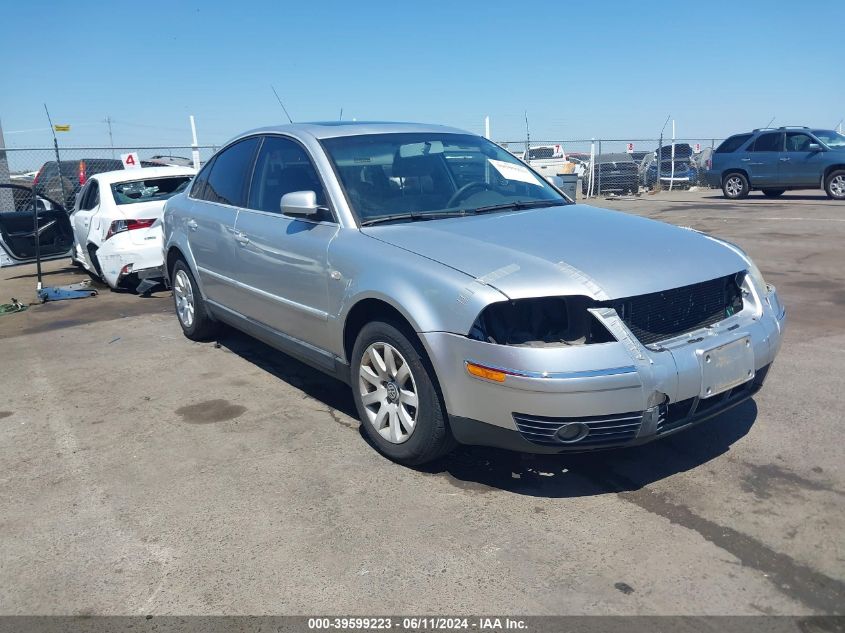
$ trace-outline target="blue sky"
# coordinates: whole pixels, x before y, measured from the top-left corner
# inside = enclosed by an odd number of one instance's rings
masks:
[[[845,114],[845,83],[840,64],[845,55],[845,38],[825,26],[842,15],[838,0],[695,2],[532,2],[454,1],[406,2],[186,2],[134,1],[54,3],[43,1],[6,3],[0,57],[6,63],[0,83],[0,113],[8,147],[42,146],[51,142],[41,103],[47,102],[55,122],[72,124],[72,131],[60,137],[62,145],[108,145],[105,116],[112,116],[115,146],[190,143],[188,115],[195,114],[201,143],[219,143],[245,129],[284,121],[269,85],[275,84],[294,120],[336,120],[342,107],[346,118],[437,122],[482,132],[484,115],[490,115],[495,140],[524,138],[523,111],[527,110],[533,139],[655,137],[669,114],[676,118],[679,137],[719,137],[768,123],[833,127]]]

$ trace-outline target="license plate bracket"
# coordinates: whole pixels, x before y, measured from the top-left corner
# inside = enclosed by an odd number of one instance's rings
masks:
[[[706,399],[729,390],[754,378],[755,373],[754,352],[750,337],[745,335],[729,343],[707,350],[699,351],[699,357],[702,378],[700,398]]]

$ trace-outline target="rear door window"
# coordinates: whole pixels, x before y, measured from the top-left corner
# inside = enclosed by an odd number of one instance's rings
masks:
[[[780,132],[772,132],[762,134],[756,139],[749,151],[758,152],[776,152],[783,151],[783,134]]]
[[[230,146],[217,155],[211,168],[203,195],[203,199],[213,202],[235,206],[244,206],[256,150],[259,142],[259,137],[251,137]]]
[[[99,186],[97,180],[91,180],[88,184],[83,192],[79,207],[82,210],[90,210],[96,207],[100,203]]]
[[[731,153],[737,150],[752,137],[752,134],[741,134],[730,137],[721,143],[714,153]]]
[[[213,159],[204,166],[194,180],[190,193],[190,197],[197,199],[204,199],[204,192],[208,177],[214,162]]]

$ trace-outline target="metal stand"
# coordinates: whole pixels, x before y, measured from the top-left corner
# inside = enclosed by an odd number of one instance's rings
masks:
[[[92,297],[97,295],[98,291],[90,286],[90,282],[84,282],[58,287],[50,287],[44,288],[42,282],[42,274],[40,240],[41,228],[39,224],[39,210],[37,202],[38,197],[33,187],[32,194],[33,216],[33,232],[35,243],[37,278],[36,296],[40,302],[55,301]],[[66,205],[66,197],[62,178],[59,151],[56,136],[53,132],[54,146],[59,174],[60,185],[62,189],[62,205]],[[53,125],[45,103],[45,109],[52,131]]]

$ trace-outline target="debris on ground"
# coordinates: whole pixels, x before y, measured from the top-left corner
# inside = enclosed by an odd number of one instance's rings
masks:
[[[26,304],[22,303],[15,298],[11,298],[11,302],[6,304],[0,304],[0,315],[8,314],[12,313],[21,312],[27,310],[29,306]]]

